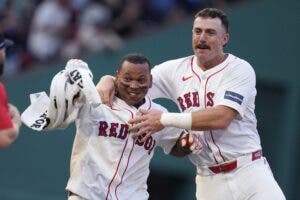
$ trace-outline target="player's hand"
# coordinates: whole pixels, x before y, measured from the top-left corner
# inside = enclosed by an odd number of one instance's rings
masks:
[[[200,136],[194,133],[189,132],[182,135],[179,139],[178,144],[177,144],[180,149],[187,154],[198,154],[202,151],[203,147],[200,137]]]
[[[160,120],[162,112],[157,110],[145,110],[141,109],[140,112],[142,114],[128,121],[130,122],[128,123],[133,125],[129,128],[129,131],[132,135],[133,138],[140,136],[142,137],[141,141],[143,142],[147,140],[146,139],[154,133],[163,129],[165,127],[161,124]]]
[[[21,119],[20,114],[18,110],[14,105],[10,104],[8,104],[9,106],[9,112],[12,120],[14,124],[18,126],[18,128],[21,124]]]
[[[105,104],[110,107],[112,107],[113,97],[114,99],[115,90],[114,77],[109,75],[106,75],[101,78],[96,86],[98,92],[100,96],[100,98],[103,104]]]

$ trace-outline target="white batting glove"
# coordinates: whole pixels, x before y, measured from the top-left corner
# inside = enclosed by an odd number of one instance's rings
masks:
[[[203,147],[200,136],[199,136],[194,133],[186,133],[182,135],[179,140],[180,140],[180,145],[182,149],[186,152],[190,152],[192,154],[200,154],[203,148]]]

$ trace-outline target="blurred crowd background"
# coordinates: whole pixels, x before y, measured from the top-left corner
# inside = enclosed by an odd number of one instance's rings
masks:
[[[242,0],[28,0],[24,1],[20,0],[0,0],[0,31],[4,33],[6,37],[12,39],[16,44],[7,50],[7,55],[6,66],[4,76],[9,78],[21,72],[32,69],[36,66],[40,67],[49,63],[76,57],[78,58],[93,52],[112,51],[120,49],[126,41],[143,35],[150,34],[163,28],[181,22],[192,15],[201,8],[211,6],[222,7],[228,4],[240,2]]]

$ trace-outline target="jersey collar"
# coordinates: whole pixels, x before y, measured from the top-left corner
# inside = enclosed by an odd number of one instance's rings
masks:
[[[228,64],[230,60],[234,57],[232,54],[228,54],[227,58],[221,63],[218,65],[212,68],[205,71],[202,70],[197,64],[197,58],[194,54],[192,64],[192,68],[194,72],[200,75],[200,77],[207,77],[214,73],[218,71]]]

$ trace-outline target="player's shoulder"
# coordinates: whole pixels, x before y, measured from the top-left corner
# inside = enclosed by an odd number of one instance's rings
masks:
[[[254,70],[252,66],[249,62],[244,59],[231,54],[229,54],[228,61],[229,65],[229,69],[243,71],[247,72],[251,72],[254,73]]]

